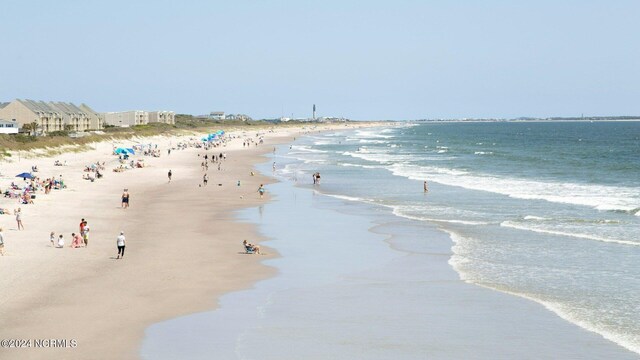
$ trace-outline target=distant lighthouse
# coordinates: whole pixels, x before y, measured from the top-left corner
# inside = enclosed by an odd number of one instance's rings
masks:
[[[317,105],[313,104],[313,119],[315,122],[316,118],[316,106]]]

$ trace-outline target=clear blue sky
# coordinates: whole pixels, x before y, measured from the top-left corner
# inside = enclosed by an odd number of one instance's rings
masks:
[[[255,118],[287,116],[310,117],[312,104],[317,104],[319,115],[345,116],[354,119],[411,119],[424,118],[607,115],[640,115],[640,0],[593,1],[529,0],[352,1],[348,0],[298,1],[145,1],[123,0],[49,1],[5,0],[0,8],[0,102],[20,98],[88,103],[97,111],[144,110],[174,110],[179,113],[202,114],[212,111],[247,114]]]

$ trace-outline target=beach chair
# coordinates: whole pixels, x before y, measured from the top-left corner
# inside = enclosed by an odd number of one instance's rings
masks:
[[[245,250],[245,253],[248,254],[255,254],[255,251],[253,247],[249,246],[244,246]]]

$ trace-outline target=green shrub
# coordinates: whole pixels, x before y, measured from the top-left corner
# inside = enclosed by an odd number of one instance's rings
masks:
[[[15,142],[24,143],[28,143],[37,141],[37,139],[36,137],[31,135],[17,134],[14,139],[17,141]]]

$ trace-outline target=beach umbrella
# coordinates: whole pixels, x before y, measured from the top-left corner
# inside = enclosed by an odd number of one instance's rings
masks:
[[[35,177],[30,173],[25,172],[17,175],[16,176],[16,177],[33,179]]]
[[[120,154],[127,153],[127,150],[123,148],[118,148],[113,152],[116,154]]]
[[[126,151],[133,155],[135,155],[135,152],[133,148],[126,148]]]

